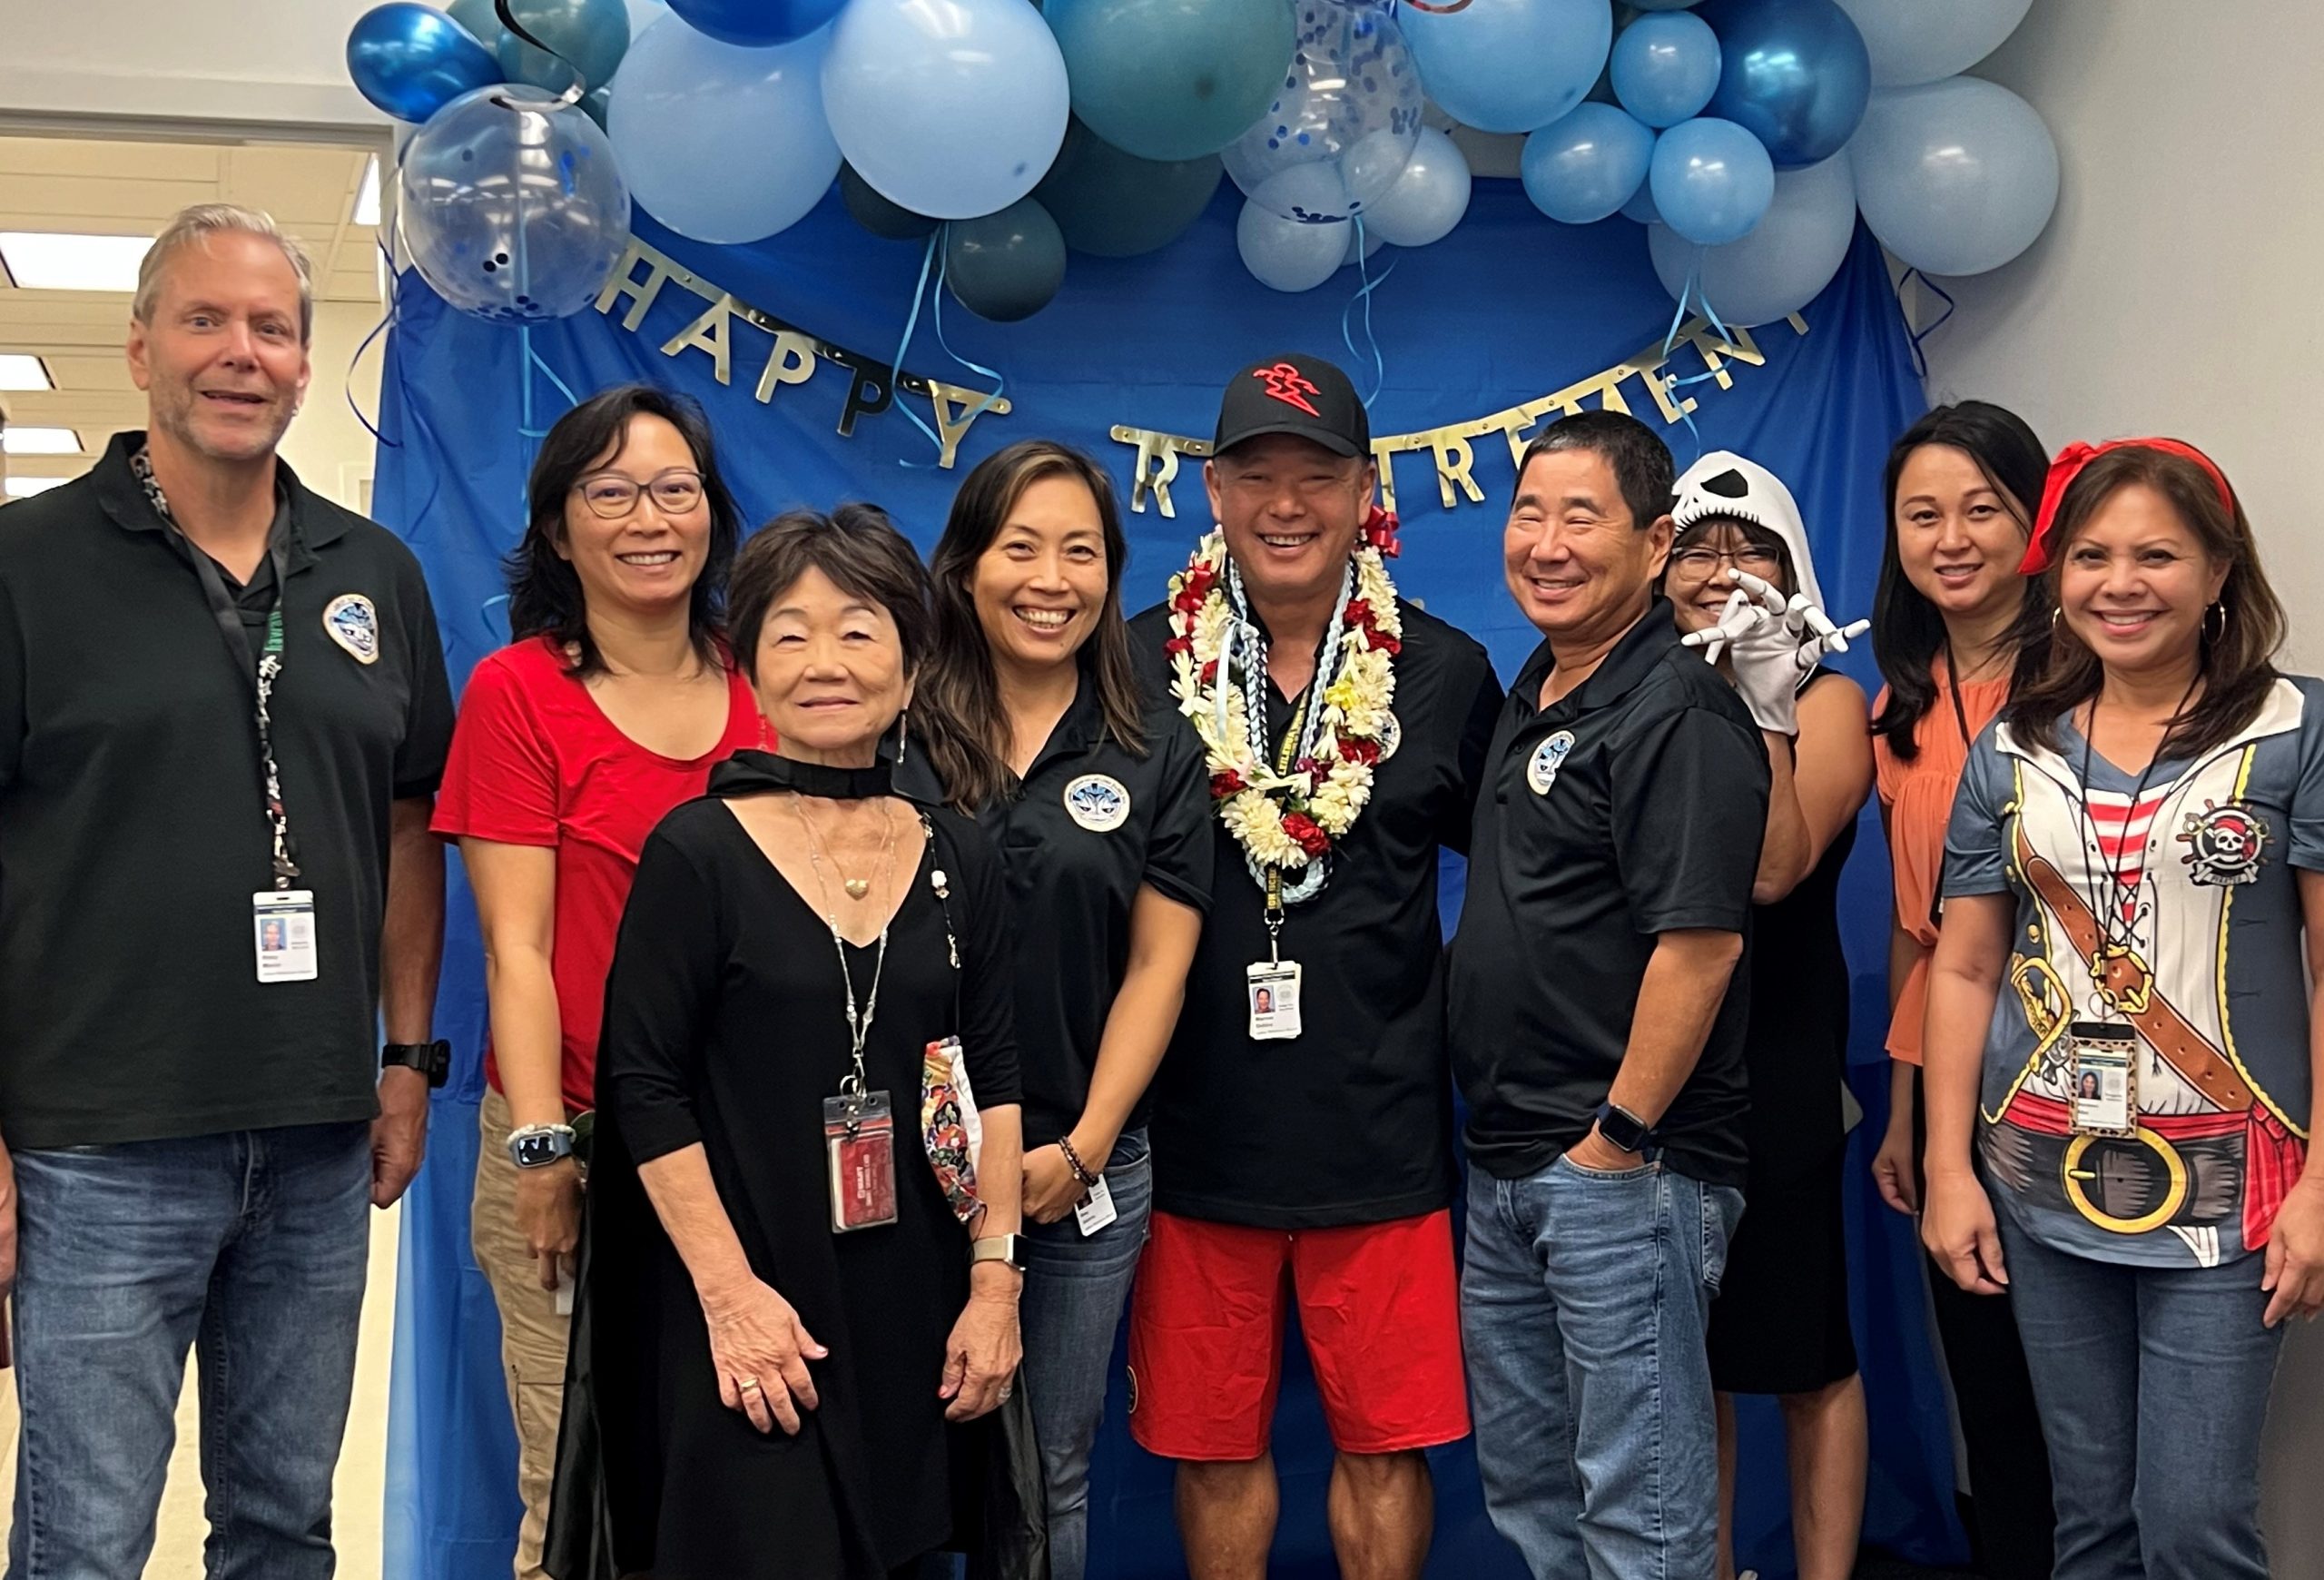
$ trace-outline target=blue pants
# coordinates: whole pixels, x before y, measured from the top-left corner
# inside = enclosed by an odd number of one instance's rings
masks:
[[[1709,1308],[1743,1202],[1739,1191],[1701,1184],[1652,1162],[1619,1174],[1588,1171],[1561,1157],[1541,1174],[1509,1181],[1472,1168],[1461,1303],[1479,1464],[1489,1515],[1540,1580],[1703,1580],[1716,1573],[1717,1473],[1715,1411],[1705,1343]]]
[[[189,1347],[199,1348],[201,1457],[210,1527],[204,1563],[211,1580],[328,1580],[333,1569],[330,1518],[332,1476],[347,1423],[367,1262],[370,1168],[368,1125],[347,1123],[14,1154],[19,1195],[20,1269],[14,1299],[22,1431],[7,1580],[138,1580],[152,1549]]]
[[[1053,1225],[1027,1224],[1027,1277],[1019,1306],[1024,1353],[1022,1367],[1047,1476],[1051,1580],[1081,1580],[1087,1562],[1088,1474],[1092,1448],[1101,1418],[1115,1338],[1147,1229],[1151,1206],[1151,1166],[1145,1131],[1132,1131],[1118,1141],[1103,1173],[1118,1214],[1114,1223],[1086,1238],[1071,1214]]]
[[[2004,1204],[1997,1210],[2011,1290],[2051,1461],[2057,1519],[2054,1580],[2267,1580],[2269,1567],[2259,1521],[2261,1435],[2284,1328],[2263,1328],[2262,1258],[2255,1254],[2213,1268],[2161,1269],[2103,1262],[2048,1248],[2024,1233]]]

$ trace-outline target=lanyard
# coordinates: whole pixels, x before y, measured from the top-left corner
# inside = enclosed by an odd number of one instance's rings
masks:
[[[1232,622],[1222,655],[1222,672],[1217,678],[1219,723],[1223,730],[1226,721],[1226,696],[1234,657],[1241,649],[1246,725],[1254,757],[1262,764],[1270,760],[1266,704],[1270,689],[1266,636],[1250,617],[1238,568],[1227,561],[1227,588]],[[1355,594],[1355,568],[1349,563],[1308,684],[1297,702],[1288,729],[1271,753],[1275,776],[1282,777],[1298,762],[1312,755],[1320,737],[1324,709],[1321,699],[1337,675],[1343,652],[1347,605]],[[1279,940],[1287,904],[1304,902],[1321,891],[1325,876],[1322,858],[1312,858],[1295,884],[1286,884],[1280,867],[1246,863],[1265,894],[1264,915],[1268,933],[1271,963],[1279,964]]]
[[[2146,881],[2144,853],[2141,854],[2141,877],[2135,885],[2122,883],[2117,860],[2108,858],[2102,845],[2102,832],[2090,805],[2092,764],[2098,698],[2093,696],[2087,718],[2079,775],[2081,794],[2076,810],[2092,840],[2092,855],[2098,871],[2090,874],[2088,898],[2101,931],[2099,957],[2092,962],[2093,975],[2102,975],[2103,956],[2117,950],[2127,951],[2137,944],[2139,922],[2143,909],[2137,896]],[[2136,780],[2124,815],[2125,844],[2131,823],[2136,819],[2147,785],[2169,743],[2170,725],[2166,725],[2165,735]],[[2185,710],[2201,679],[2200,674],[2191,683],[2170,717],[2173,725]]]

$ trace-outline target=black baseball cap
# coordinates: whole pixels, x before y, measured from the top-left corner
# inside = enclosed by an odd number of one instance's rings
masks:
[[[1370,454],[1371,441],[1367,413],[1347,376],[1330,360],[1294,351],[1265,359],[1244,369],[1229,382],[1222,400],[1213,449],[1216,456],[1249,439],[1285,433],[1306,439],[1342,457],[1359,458]]]

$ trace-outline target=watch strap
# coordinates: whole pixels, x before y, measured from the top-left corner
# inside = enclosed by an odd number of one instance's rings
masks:
[[[449,1070],[450,1042],[441,1039],[423,1043],[387,1043],[382,1046],[380,1062],[382,1070],[396,1067],[412,1068],[427,1074],[430,1089],[440,1089],[448,1082]]]
[[[982,1237],[970,1240],[970,1259],[971,1266],[987,1261],[1001,1261],[1022,1273],[1025,1269],[1021,1235],[1012,1233]]]
[[[1600,1104],[1596,1112],[1595,1121],[1598,1131],[1611,1144],[1621,1150],[1643,1156],[1649,1154],[1653,1138],[1652,1129],[1638,1116],[1609,1101]]]

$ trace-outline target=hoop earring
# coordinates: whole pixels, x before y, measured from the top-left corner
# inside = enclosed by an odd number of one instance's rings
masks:
[[[2053,632],[2062,615],[2062,607],[2053,608],[2049,622]]]
[[[2230,620],[2229,611],[2223,600],[2212,605],[2205,615],[2203,635],[2206,639],[2215,644],[2223,639],[2227,632]],[[2219,617],[2216,631],[2212,630],[2210,617],[2214,614]]]
[[[902,764],[906,755],[908,738],[907,730],[909,711],[908,707],[900,711],[897,723],[898,741],[895,761],[899,766]]]

